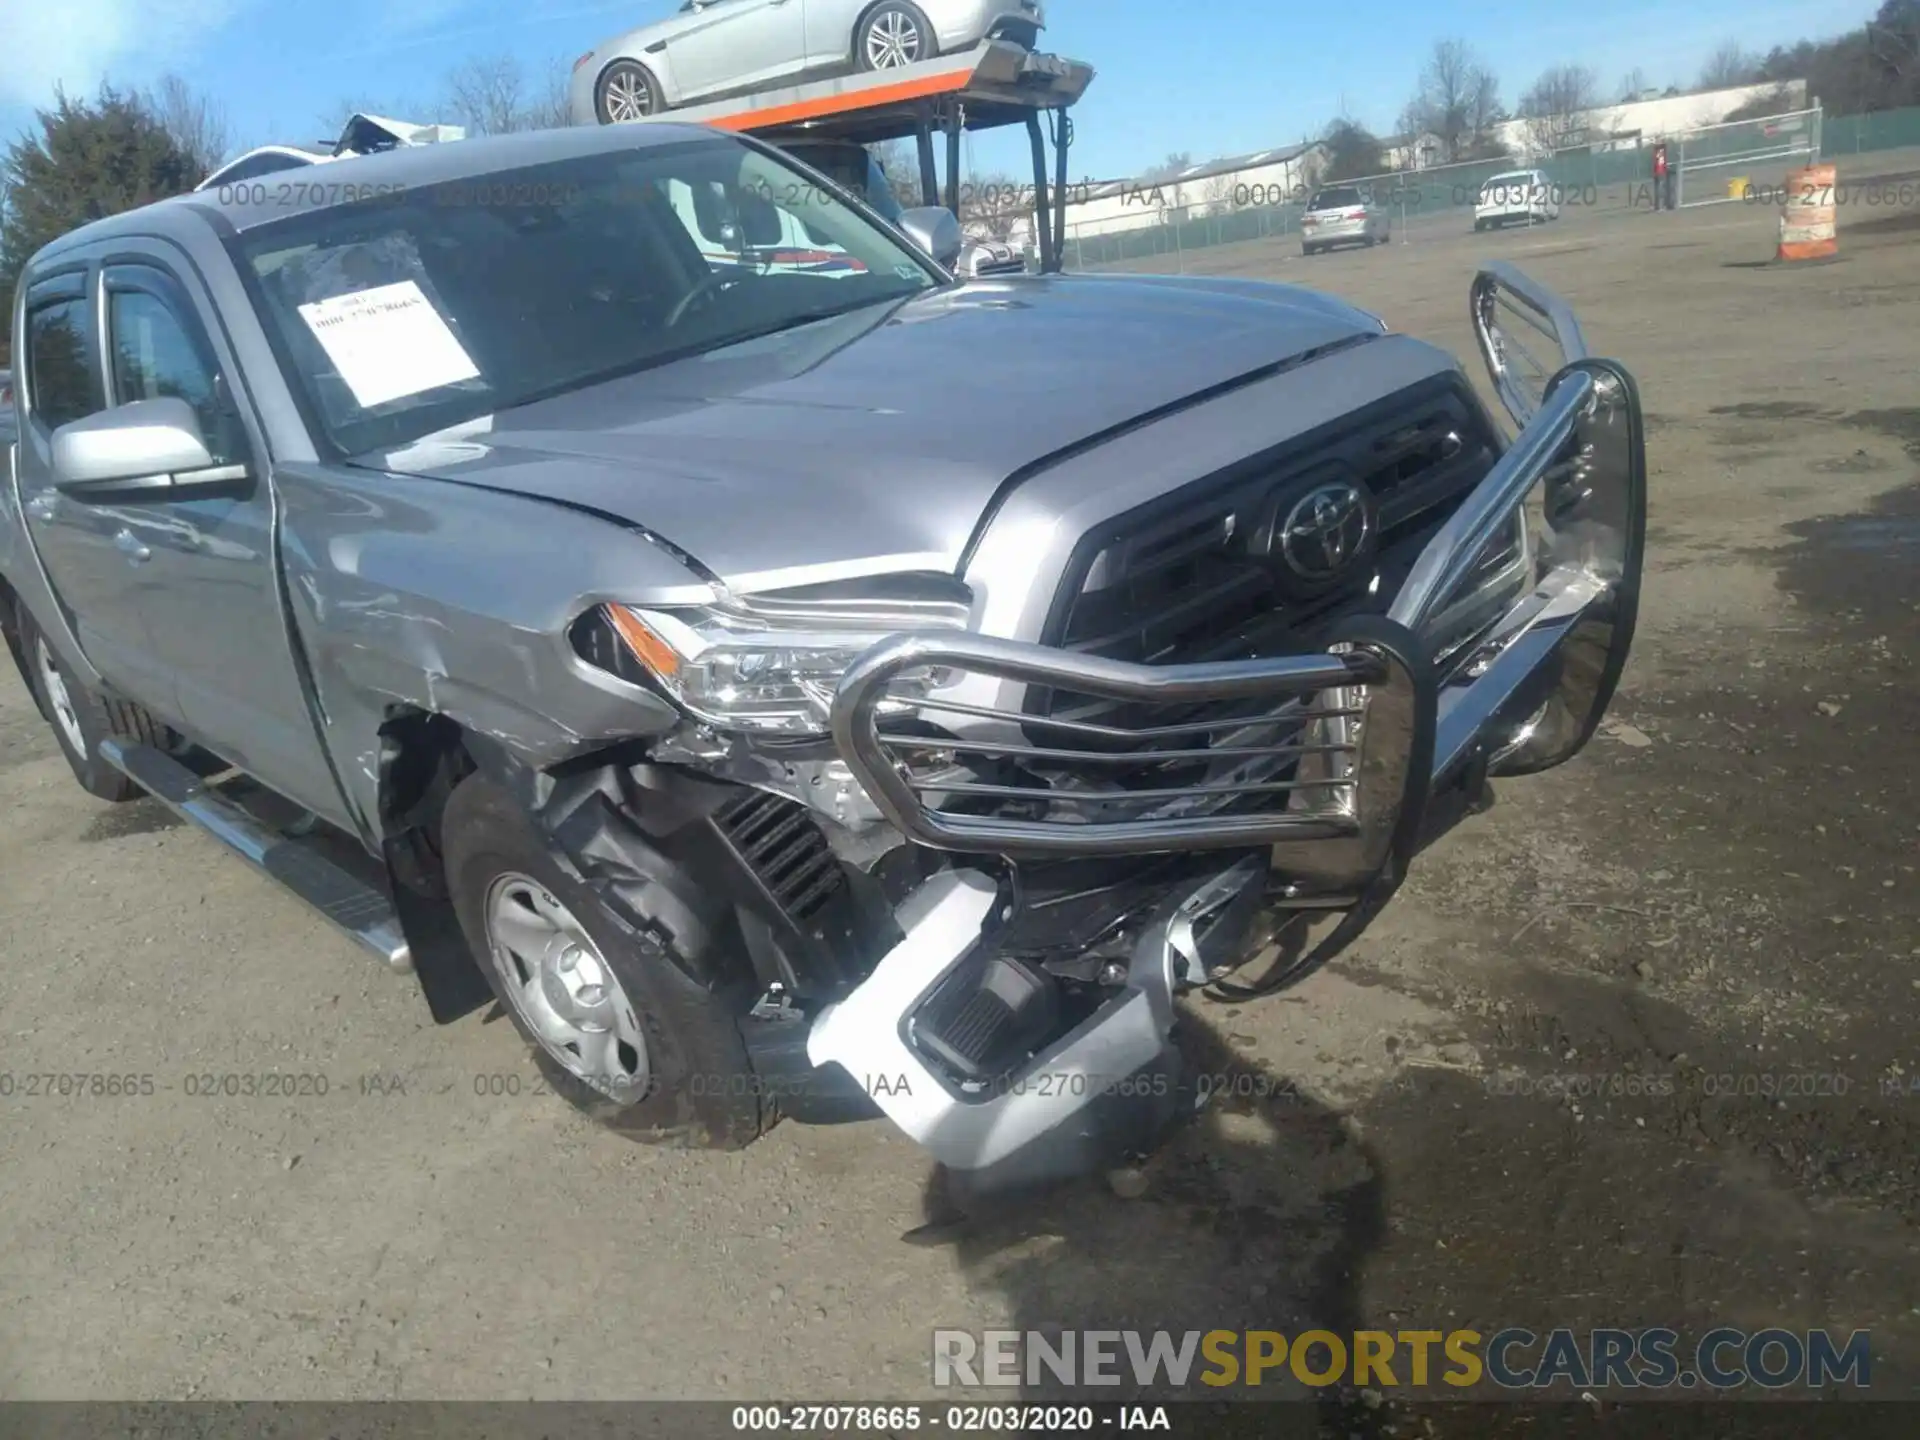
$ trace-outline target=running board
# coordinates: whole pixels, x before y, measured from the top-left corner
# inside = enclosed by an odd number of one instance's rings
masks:
[[[100,744],[100,757],[176,813],[211,835],[318,911],[344,933],[396,971],[412,970],[411,952],[390,899],[378,889],[317,850],[305,838],[289,836],[269,826],[210,787],[190,770],[156,748],[109,738]]]

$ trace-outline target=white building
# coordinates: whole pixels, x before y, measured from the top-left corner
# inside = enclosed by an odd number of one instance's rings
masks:
[[[1778,84],[1767,83],[1654,98],[1601,107],[1557,121],[1520,117],[1502,123],[1497,134],[1517,154],[1531,159],[1552,150],[1590,145],[1597,149],[1629,148],[1675,137],[1683,131],[1724,122],[1728,115],[1750,102],[1780,94],[1782,109],[1799,110],[1808,106],[1806,81],[1802,79]]]
[[[1444,142],[1436,135],[1424,132],[1419,134],[1399,134],[1385,137],[1380,141],[1388,170],[1397,172],[1424,170],[1441,163],[1444,151]]]
[[[1071,183],[1068,187],[1066,217],[1068,237],[1084,237],[1171,223],[1224,211],[1287,203],[1305,198],[1325,166],[1324,150],[1316,141],[1206,162],[1160,178]],[[1017,245],[1031,238],[1029,231],[1013,237]]]

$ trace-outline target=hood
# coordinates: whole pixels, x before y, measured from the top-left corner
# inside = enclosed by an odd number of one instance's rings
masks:
[[[1245,281],[1071,276],[979,282],[813,324],[496,414],[357,463],[545,498],[601,512],[662,537],[739,591],[902,570],[957,571],[970,539],[1002,485],[1054,457],[1140,419],[1328,345],[1383,332],[1378,320],[1317,292]]]

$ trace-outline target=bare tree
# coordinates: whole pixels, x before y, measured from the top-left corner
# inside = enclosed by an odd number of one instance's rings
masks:
[[[904,207],[916,207],[921,204],[923,193],[918,158],[912,147],[904,139],[873,144],[867,147],[871,156],[879,165],[888,187]]]
[[[1762,66],[1761,58],[1746,51],[1737,41],[1727,40],[1718,46],[1703,66],[1699,78],[1699,88],[1706,90],[1724,89],[1751,83],[1759,76]]]
[[[231,132],[224,109],[218,103],[195,91],[180,76],[170,73],[161,77],[157,84],[139,97],[143,107],[205,174],[216,168],[231,150]]]
[[[1142,179],[1155,182],[1169,180],[1194,166],[1190,152],[1175,152],[1167,156],[1164,161],[1148,170]]]
[[[1233,173],[1227,172],[1208,177],[1201,186],[1201,195],[1204,212],[1211,213],[1230,211],[1233,205],[1237,181]]]
[[[470,59],[449,72],[445,80],[442,110],[471,134],[484,135],[564,127],[571,120],[566,75],[555,65],[543,79],[530,80],[518,59],[503,55]]]
[[[1617,103],[1625,104],[1636,101],[1642,93],[1650,87],[1645,71],[1638,66],[1625,73],[1619,82]]]
[[[1591,67],[1566,64],[1547,69],[1520,98],[1520,114],[1524,117],[1527,142],[1536,152],[1545,152],[1573,142],[1571,136],[1587,127],[1589,114],[1599,105],[1599,77]]]
[[[1457,161],[1504,149],[1497,140],[1494,127],[1504,117],[1496,74],[1463,39],[1438,41],[1422,72],[1417,91],[1403,113],[1403,128],[1412,134],[1430,133],[1440,141],[1444,161]]]
[[[415,96],[371,95],[363,93],[347,93],[316,117],[316,137],[324,137],[327,144],[331,144],[354,114],[374,115],[420,123],[432,123],[431,118],[423,118],[431,108],[421,105]]]

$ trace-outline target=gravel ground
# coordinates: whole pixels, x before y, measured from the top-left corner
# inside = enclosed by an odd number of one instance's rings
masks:
[[[1920,1159],[1914,1018],[1920,1013],[1920,706],[1914,699],[1920,545],[1920,214],[1844,212],[1839,264],[1773,269],[1770,212],[1735,204],[1675,216],[1590,212],[1541,230],[1436,238],[1305,261],[1280,245],[1207,252],[1211,269],[1301,281],[1349,295],[1409,331],[1467,352],[1466,286],[1478,258],[1511,257],[1575,302],[1595,348],[1634,369],[1650,412],[1652,541],[1640,640],[1611,721],[1583,758],[1549,776],[1499,786],[1496,803],[1428,853],[1389,915],[1340,962],[1276,1001],[1191,1007],[1195,1042],[1252,1076],[1261,1097],[1218,1109],[1153,1162],[1144,1197],[1125,1201],[1089,1181],[924,1245],[901,1241],[928,1213],[928,1165],[888,1127],[783,1128],[738,1156],[645,1150],[600,1132],[545,1095],[505,1022],[432,1026],[410,984],[382,973],[286,896],[149,801],[110,810],[80,793],[10,669],[0,679],[0,1071],[151,1075],[154,1094],[0,1098],[0,1395],[9,1398],[929,1398],[932,1327],[1405,1328],[1625,1325],[1871,1328],[1876,1394],[1912,1396],[1920,1369]],[[1492,1415],[1428,1419],[1325,1394],[1305,1418],[1342,1434],[1488,1434]],[[194,1076],[309,1075],[305,1095],[202,1097]],[[1675,1416],[1670,1433],[1727,1434],[1724,1424]]]

